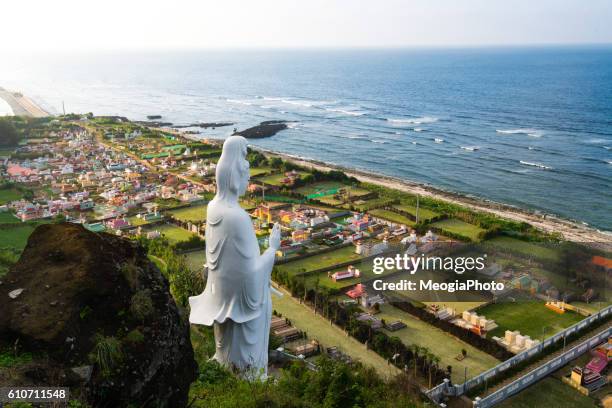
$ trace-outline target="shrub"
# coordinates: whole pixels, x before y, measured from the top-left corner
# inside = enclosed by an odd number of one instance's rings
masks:
[[[137,329],[135,329],[131,331],[125,336],[125,340],[127,343],[134,344],[140,344],[144,342],[145,338],[143,334]]]
[[[108,377],[123,359],[123,354],[120,342],[115,337],[109,336],[107,337],[99,334],[94,337],[95,344],[91,356],[91,360],[100,367],[103,376]]]
[[[134,294],[131,299],[130,307],[130,311],[135,318],[141,321],[143,321],[153,314],[154,310],[153,304],[149,290],[141,290]]]

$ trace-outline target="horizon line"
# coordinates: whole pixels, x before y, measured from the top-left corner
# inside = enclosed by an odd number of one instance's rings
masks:
[[[253,46],[241,45],[219,46],[190,46],[186,47],[176,46],[170,46],[150,47],[146,46],[110,47],[102,46],[97,48],[93,47],[68,49],[56,49],[48,48],[42,49],[34,48],[26,49],[22,48],[5,50],[9,54],[28,54],[37,53],[41,54],[62,53],[85,53],[108,52],[144,52],[193,51],[259,51],[264,50],[268,51],[315,50],[413,50],[436,49],[442,50],[447,49],[472,49],[537,48],[565,48],[612,47],[612,41],[604,42],[562,42],[522,43],[460,44],[421,44],[399,45],[297,45],[293,46],[287,45],[259,45]]]

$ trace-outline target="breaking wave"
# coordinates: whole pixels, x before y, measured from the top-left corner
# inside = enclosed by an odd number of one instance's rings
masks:
[[[497,129],[496,132],[502,134],[511,134],[526,135],[532,137],[540,137],[544,134],[540,131],[535,129],[529,128],[520,128],[518,129],[511,129],[505,130],[501,129]]]
[[[401,119],[387,118],[386,120],[393,123],[398,124],[418,124],[433,123],[438,121],[438,118],[434,117],[426,116],[422,117],[416,118],[399,118]]]
[[[521,164],[533,167],[535,167],[547,170],[552,170],[552,167],[547,166],[543,164],[533,162],[525,161],[521,160],[520,162]]]

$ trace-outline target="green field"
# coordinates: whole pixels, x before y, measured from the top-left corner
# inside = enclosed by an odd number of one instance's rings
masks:
[[[445,220],[439,221],[432,224],[432,226],[441,229],[442,231],[446,231],[468,238],[473,241],[479,241],[478,235],[485,230],[477,226],[455,219],[447,219]]]
[[[198,205],[172,210],[166,212],[170,214],[177,219],[184,221],[189,221],[193,222],[198,221],[204,222],[206,218],[207,206],[205,205]]]
[[[347,208],[351,206],[360,211],[365,211],[376,208],[383,207],[392,203],[392,200],[387,198],[373,198],[373,199],[362,201],[364,202],[356,201],[345,205]]]
[[[443,331],[430,325],[395,307],[387,304],[381,306],[381,312],[375,316],[388,322],[400,320],[408,326],[398,331],[392,332],[385,331],[388,335],[398,337],[406,345],[415,344],[421,347],[425,347],[441,359],[440,367],[453,366],[452,379],[456,382],[463,382],[464,368],[468,368],[468,379],[475,376],[500,363],[497,359]],[[460,354],[462,349],[467,350],[467,357],[462,361],[458,361],[454,358]]]
[[[254,178],[255,177],[267,174],[273,171],[272,170],[272,169],[268,167],[253,167],[249,169],[249,171],[250,177]]]
[[[194,271],[198,271],[203,270],[203,267],[206,261],[206,257],[205,250],[203,249],[198,251],[190,252],[185,255],[186,259],[187,265],[190,269]]]
[[[551,247],[547,247],[536,243],[528,242],[510,237],[500,236],[502,237],[496,237],[488,241],[487,240],[487,245],[492,245],[503,250],[507,250],[511,252],[516,253],[524,257],[533,258],[543,261],[557,261],[560,256],[560,252]]]
[[[0,248],[5,247],[12,247],[21,250],[24,248],[30,235],[35,228],[35,225],[27,223],[22,224],[17,224],[13,226],[0,228]]]
[[[14,188],[2,188],[4,189],[0,189],[0,205],[3,205],[9,202],[21,199],[23,195],[22,192]]]
[[[375,217],[378,217],[392,222],[406,225],[411,226],[415,225],[415,222],[405,216],[389,210],[383,209],[375,209],[373,210],[369,210],[368,213]]]
[[[14,224],[21,223],[21,221],[12,214],[14,213],[8,212],[0,212],[0,224]]]
[[[596,408],[598,405],[595,400],[578,392],[578,391],[563,383],[559,379],[551,377],[546,378],[499,404],[498,408],[542,408],[546,407],[567,408]]]
[[[164,224],[162,225],[158,225],[153,229],[157,230],[171,242],[169,243],[175,243],[189,240],[194,234],[184,229],[174,225],[168,224]]]
[[[274,174],[257,178],[257,181],[276,186],[280,186],[282,185],[281,181],[286,177],[284,173],[277,173],[279,174]],[[308,174],[307,172],[299,171],[300,177],[303,177]]]
[[[304,186],[300,187],[294,191],[304,195],[308,195],[316,193],[323,192],[330,190],[351,187],[340,182],[332,181],[320,181],[322,182],[317,182]]]
[[[345,202],[344,201],[333,198],[333,196],[327,196],[323,197],[317,198],[319,199],[317,200],[324,204],[332,206],[338,206],[343,204]]]
[[[148,224],[148,222],[143,219],[136,216],[130,216],[132,217],[128,217],[128,220],[132,226],[140,226]]]
[[[315,270],[326,267],[333,268],[334,265],[344,262],[360,259],[360,255],[356,254],[354,245],[350,245],[350,246],[322,254],[316,255],[279,265],[278,266],[279,270],[287,271],[290,275]]]
[[[387,377],[398,374],[399,370],[394,366],[387,363],[384,359],[374,352],[366,349],[366,346],[360,343],[352,337],[348,336],[344,331],[333,325],[327,320],[320,316],[314,314],[310,308],[298,302],[288,294],[284,294],[284,296],[280,298],[274,295],[272,297],[274,310],[281,313],[285,317],[289,318],[293,325],[297,328],[306,332],[309,338],[316,339],[323,345],[327,347],[336,346],[343,352],[349,355],[355,360],[359,360],[365,364],[374,367],[380,375]]]
[[[431,219],[439,216],[439,214],[431,210],[424,208],[419,207],[419,221],[422,222],[427,221]],[[403,211],[412,215],[416,217],[416,207],[411,205],[405,204],[399,204],[392,207],[402,211]]]
[[[533,339],[541,340],[543,335],[546,338],[578,322],[584,318],[583,316],[574,312],[567,311],[563,314],[557,313],[545,307],[544,302],[532,301],[519,301],[515,302],[502,302],[486,306],[477,310],[478,314],[484,316],[488,319],[493,319],[500,326],[489,333],[489,337],[494,336],[503,337],[506,330],[518,330],[524,335],[528,335]]]

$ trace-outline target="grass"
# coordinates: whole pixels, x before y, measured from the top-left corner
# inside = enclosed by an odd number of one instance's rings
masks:
[[[32,354],[28,353],[23,353],[16,355],[11,350],[7,350],[0,353],[0,367],[4,368],[7,367],[14,367],[31,362],[33,358]]]
[[[15,151],[15,149],[0,148],[0,157],[4,157],[12,155]]]
[[[318,276],[319,280],[319,286],[332,289],[338,289],[348,287],[375,277],[376,276],[373,272],[373,263],[371,260],[365,261],[356,260],[353,266],[360,270],[360,277],[358,278],[345,279],[335,282],[329,277],[327,272],[321,272],[317,274],[308,275],[305,280],[305,284],[307,288],[314,287]],[[329,273],[332,273],[340,271],[346,271],[347,267],[331,269]]]
[[[129,221],[131,225],[136,226],[140,226],[148,224],[148,222],[143,219],[136,216],[130,216],[132,217],[128,217],[128,221]]]
[[[443,231],[445,231],[459,235],[468,238],[473,241],[478,241],[480,233],[485,231],[485,230],[477,226],[455,219],[448,219],[439,221],[432,224],[432,226],[438,228]]]
[[[204,265],[206,261],[206,256],[205,251],[203,248],[202,250],[186,253],[186,261],[187,265],[190,269],[194,271],[198,271],[202,270]]]
[[[35,225],[27,223],[22,224],[17,224],[13,226],[0,228],[0,248],[5,247],[12,247],[21,250],[25,248],[28,239],[31,234],[35,228]]]
[[[153,255],[150,254],[146,256],[155,264],[162,274],[166,275],[167,273],[167,263],[162,259]]]
[[[468,368],[468,378],[473,377],[500,363],[498,360],[486,353],[466,343],[447,333],[424,322],[403,311],[387,304],[381,306],[381,313],[377,314],[377,318],[383,318],[387,322],[400,320],[408,326],[398,331],[392,332],[385,331],[388,335],[397,337],[406,345],[414,344],[427,348],[441,359],[440,366],[445,368],[449,365],[453,366],[452,379],[456,382],[463,382],[464,368]],[[454,358],[460,354],[462,349],[467,350],[467,357],[462,361],[458,361]]]
[[[524,335],[529,335],[532,339],[542,340],[542,334],[546,338],[582,320],[584,317],[574,312],[567,311],[563,314],[557,313],[545,307],[544,302],[532,301],[520,301],[516,302],[504,302],[488,305],[478,310],[478,315],[483,315],[488,319],[493,319],[500,326],[489,333],[489,337],[494,336],[503,337],[506,330],[518,330]]]
[[[343,204],[343,201],[336,199],[330,196],[325,196],[327,197],[321,197],[317,200],[324,204],[332,206],[338,206]]]
[[[353,202],[349,204],[345,204],[345,207],[353,207],[359,211],[366,211],[371,209],[385,206],[390,204],[393,200],[386,198],[374,198],[369,200],[364,201],[363,203]]]
[[[328,267],[331,269],[333,266],[343,262],[360,259],[360,255],[356,254],[354,246],[350,245],[350,246],[338,249],[333,251],[318,255],[316,255],[290,262],[278,266],[279,269],[286,271],[290,274],[295,274]]]
[[[487,244],[492,245],[501,249],[516,253],[524,257],[533,258],[543,261],[558,261],[561,252],[536,243],[523,241],[515,238],[502,236],[500,237],[496,237],[488,241]]]
[[[0,205],[3,205],[9,202],[21,199],[23,195],[22,192],[17,189],[13,188],[2,188],[4,189],[0,189]]]
[[[0,224],[17,224],[22,222],[12,214],[14,213],[8,212],[0,212]]]
[[[348,187],[348,186],[339,182],[331,181],[320,181],[322,182],[317,182],[304,186],[298,188],[295,191],[300,194],[307,195],[325,191],[334,189],[338,189]]]
[[[367,365],[374,367],[380,375],[387,377],[397,374],[399,370],[393,366],[388,364],[383,358],[371,350],[367,350],[365,346],[346,334],[345,332],[322,317],[314,314],[310,308],[300,303],[289,295],[285,294],[282,298],[273,295],[273,308],[285,317],[289,318],[293,325],[299,329],[306,332],[309,337],[317,340],[323,345],[329,347],[336,346],[343,352]]]
[[[268,167],[254,167],[249,169],[250,177],[254,178],[255,177],[268,174],[272,171],[272,169]]]
[[[155,226],[156,231],[157,230],[164,236],[172,243],[175,243],[189,240],[194,234],[184,229],[174,225],[168,224],[161,225]]]
[[[198,221],[202,222],[206,220],[207,205],[199,205],[173,210],[166,211],[174,217],[182,221],[192,221],[190,222]]]
[[[425,222],[439,216],[439,214],[431,210],[425,208],[419,207],[419,222]],[[405,204],[400,204],[392,206],[394,208],[403,211],[412,215],[416,217],[416,207],[411,205]]]
[[[563,383],[558,378],[549,377],[544,378],[544,379],[497,405],[500,408],[526,408],[555,407],[562,408],[566,407],[577,408],[596,408],[598,405],[593,399],[578,392],[578,391]]]
[[[375,209],[367,212],[375,217],[378,217],[392,222],[406,225],[411,227],[416,223],[407,217],[392,211],[384,209]]]
[[[262,177],[257,178],[257,181],[262,182],[266,184],[277,186],[279,186],[283,185],[282,180],[286,177],[284,173],[277,173],[279,174],[274,174]],[[299,171],[300,177],[303,177],[309,173],[305,172]]]

